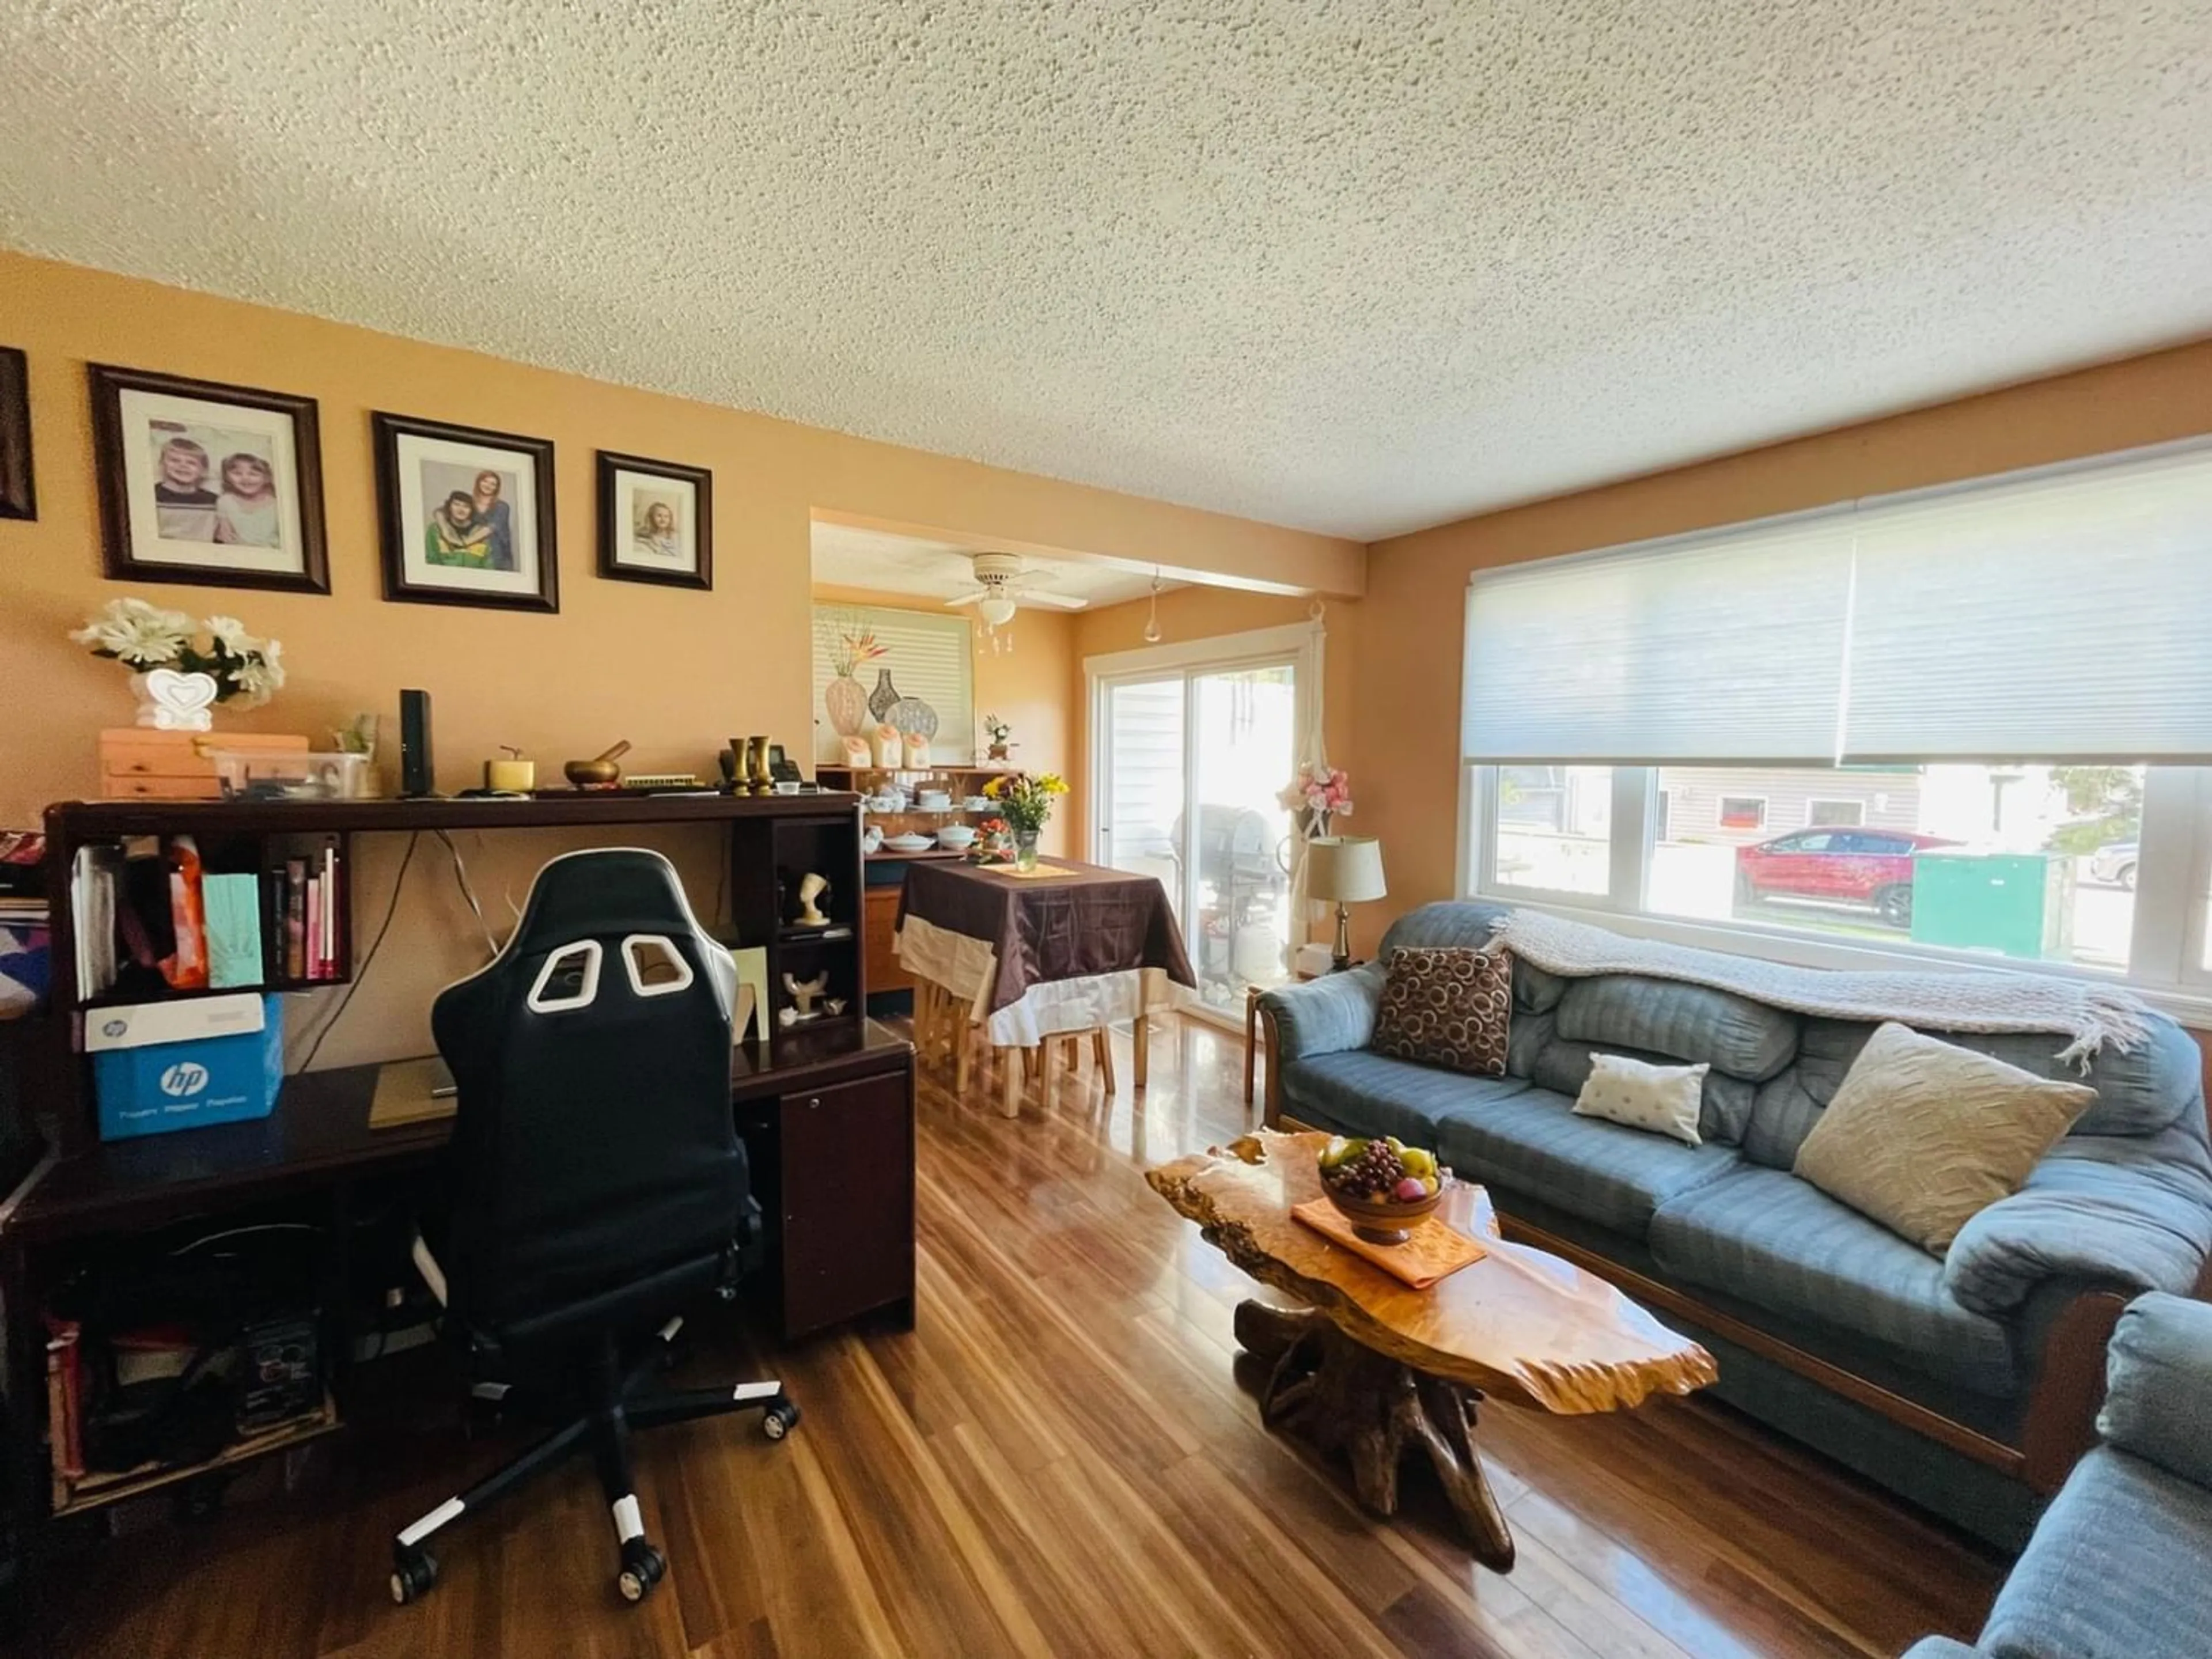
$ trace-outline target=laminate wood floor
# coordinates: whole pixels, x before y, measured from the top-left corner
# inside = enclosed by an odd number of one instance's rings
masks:
[[[1231,1310],[1257,1290],[1144,1186],[1142,1169],[1244,1129],[1239,1039],[1188,1021],[1155,1036],[1148,1099],[1133,1108],[1125,1037],[1111,1101],[1085,1071],[1014,1121],[929,1081],[921,1092],[920,1321],[913,1334],[852,1331],[764,1354],[733,1332],[707,1336],[686,1376],[781,1375],[806,1414],[787,1443],[766,1443],[750,1419],[685,1425],[640,1436],[635,1453],[647,1528],[671,1557],[669,1581],[641,1608],[614,1597],[611,1534],[587,1463],[577,1463],[459,1528],[441,1546],[441,1583],[424,1601],[398,1609],[384,1592],[390,1532],[522,1443],[522,1433],[466,1440],[450,1410],[424,1411],[443,1358],[419,1352],[374,1367],[360,1419],[289,1493],[236,1502],[208,1523],[101,1540],[52,1575],[31,1651],[43,1654],[383,1659],[385,1656],[685,1656],[691,1659],[1041,1655],[1478,1656],[1481,1659],[1734,1659],[1739,1656],[1892,1655],[1929,1630],[1970,1637],[1985,1610],[2002,1564],[1846,1474],[1712,1402],[1664,1400],[1628,1414],[1561,1419],[1491,1406],[1480,1437],[1521,1551],[1510,1577],[1474,1567],[1451,1539],[1442,1503],[1416,1481],[1410,1513],[1382,1525],[1352,1506],[1337,1474],[1263,1431],[1236,1366]]]

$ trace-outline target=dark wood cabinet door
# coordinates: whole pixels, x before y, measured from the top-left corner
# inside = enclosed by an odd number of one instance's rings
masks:
[[[787,1336],[897,1303],[912,1308],[915,1253],[913,1103],[912,1072],[904,1068],[894,1073],[782,1097],[781,1146],[784,1323]]]

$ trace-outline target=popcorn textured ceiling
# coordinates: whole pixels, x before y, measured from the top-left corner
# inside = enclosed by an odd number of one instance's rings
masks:
[[[1516,1],[1484,6],[1282,0],[927,3],[885,0],[441,0],[15,1],[0,10],[0,242],[35,252],[1066,478],[1364,539],[2212,331],[2212,8],[2203,0]]]

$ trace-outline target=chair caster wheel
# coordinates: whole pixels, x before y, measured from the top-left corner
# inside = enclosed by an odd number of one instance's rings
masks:
[[[781,1441],[800,1421],[800,1412],[796,1404],[787,1400],[781,1400],[769,1407],[763,1413],[763,1431],[770,1441]]]
[[[623,1546],[623,1567],[617,1580],[617,1591],[628,1603],[641,1602],[661,1580],[666,1571],[665,1558],[656,1548],[642,1539],[633,1539]]]
[[[436,1583],[438,1571],[436,1560],[428,1552],[419,1549],[396,1549],[394,1554],[394,1566],[389,1579],[390,1592],[396,1605],[405,1605],[426,1594]]]

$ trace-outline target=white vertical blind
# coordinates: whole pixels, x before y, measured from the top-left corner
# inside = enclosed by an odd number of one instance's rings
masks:
[[[1857,516],[1856,592],[1851,629],[1841,757],[1847,761],[2039,758],[2156,760],[2194,757],[2212,750],[2212,451],[2201,448],[2057,471],[1864,508]]]
[[[1850,579],[1850,530],[1826,514],[1477,573],[1469,589],[1462,752],[1471,761],[1825,763],[1835,748]]]
[[[966,765],[974,759],[975,741],[971,625],[967,615],[938,615],[882,607],[816,606],[812,665],[812,717],[815,722],[817,758],[839,763],[843,757],[824,706],[823,694],[835,675],[830,654],[838,630],[856,626],[871,629],[887,653],[854,669],[854,678],[872,695],[882,671],[889,671],[893,687],[902,695],[927,701],[939,717],[938,731],[932,741],[932,759],[938,765]]]
[[[2198,761],[2212,756],[2212,445],[2194,442],[1696,535],[1474,574],[1469,587],[1462,753],[1474,763],[1898,763],[1948,760]]]

